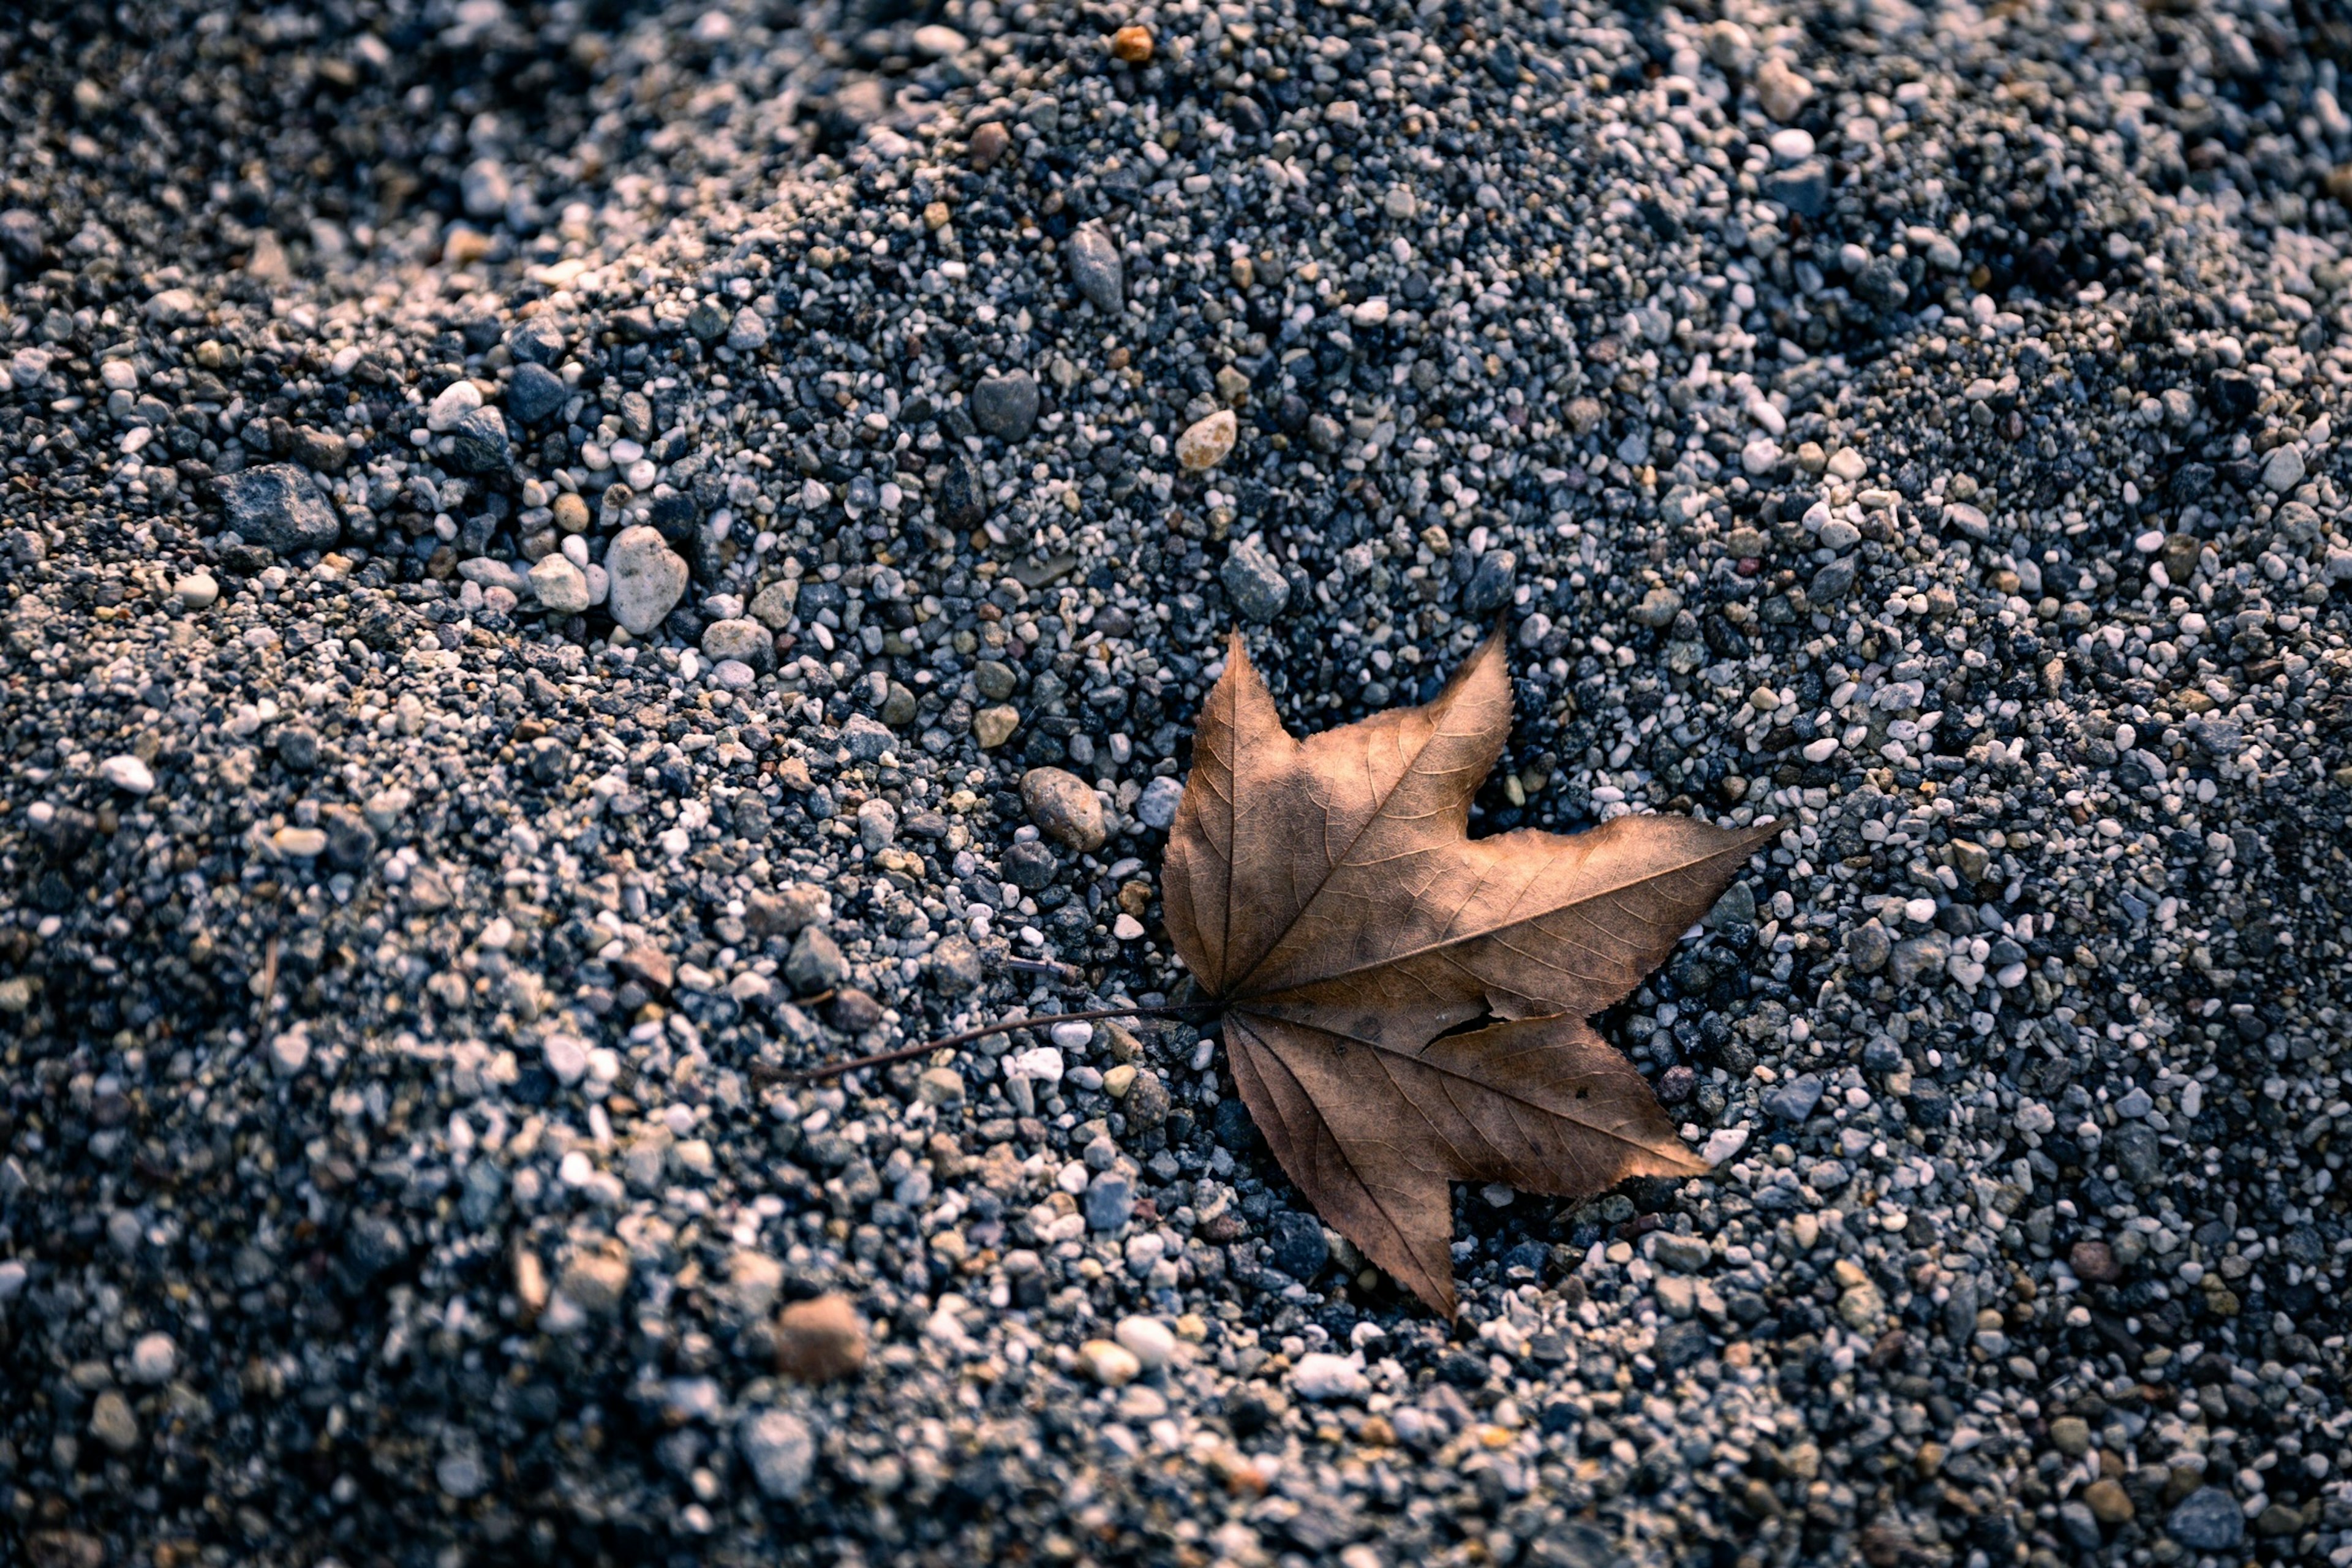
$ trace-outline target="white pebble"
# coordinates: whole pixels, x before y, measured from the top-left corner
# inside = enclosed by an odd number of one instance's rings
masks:
[[[144,796],[153,790],[156,782],[152,771],[144,762],[133,755],[118,754],[107,758],[100,765],[100,775],[111,785],[131,795]]]
[[[1119,1321],[1114,1331],[1115,1341],[1131,1353],[1145,1371],[1157,1370],[1167,1365],[1174,1352],[1176,1341],[1171,1330],[1157,1319],[1144,1316],[1129,1316]]]
[[[1356,1398],[1367,1391],[1368,1383],[1353,1359],[1327,1352],[1311,1352],[1302,1355],[1290,1375],[1291,1389],[1302,1399],[1320,1401]]]
[[[131,1353],[130,1374],[132,1381],[142,1384],[156,1385],[168,1382],[176,1371],[177,1362],[176,1345],[169,1335],[160,1332],[151,1332],[140,1338],[135,1343]]]
[[[1051,1084],[1058,1083],[1064,1075],[1065,1064],[1062,1052],[1055,1047],[1045,1046],[1014,1053],[1004,1060],[1006,1077]]]
[[[1050,1031],[1050,1037],[1055,1046],[1066,1051],[1081,1050],[1093,1042],[1095,1035],[1094,1025],[1087,1022],[1066,1022],[1054,1025]]]

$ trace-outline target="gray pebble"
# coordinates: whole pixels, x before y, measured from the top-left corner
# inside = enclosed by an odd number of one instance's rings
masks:
[[[216,483],[225,506],[228,529],[246,541],[285,554],[331,548],[341,536],[341,523],[331,503],[319,489],[307,471],[289,464],[273,464],[223,476]]]

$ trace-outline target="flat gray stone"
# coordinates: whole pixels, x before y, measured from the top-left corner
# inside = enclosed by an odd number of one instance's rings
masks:
[[[271,464],[221,477],[215,483],[225,506],[228,529],[247,543],[261,545],[282,554],[331,548],[341,536],[341,521],[332,505],[306,471],[291,464]]]

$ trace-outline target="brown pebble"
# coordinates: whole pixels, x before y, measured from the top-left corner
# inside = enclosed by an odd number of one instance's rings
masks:
[[[2069,1255],[2069,1264],[2077,1278],[2088,1283],[2110,1283],[2120,1278],[2121,1270],[2108,1244],[2101,1240],[2088,1239],[2074,1243]]]
[[[877,998],[863,990],[852,987],[839,990],[827,1013],[835,1027],[852,1034],[863,1033],[881,1021],[882,1008]]]
[[[2136,1506],[2124,1488],[2112,1479],[2103,1479],[2090,1484],[2084,1492],[2084,1500],[2098,1521],[2110,1526],[2122,1524],[2135,1518]]]
[[[976,169],[983,170],[991,168],[1003,154],[1010,145],[1010,135],[1003,124],[998,121],[990,121],[975,129],[969,138],[968,155],[971,164]]]
[[[868,1351],[865,1325],[849,1300],[840,1294],[830,1294],[790,1304],[779,1313],[776,1325],[777,1368],[786,1376],[805,1384],[827,1383],[854,1375],[864,1366]]]
[[[1108,837],[1108,823],[1094,788],[1074,774],[1061,768],[1044,767],[1029,770],[1021,780],[1021,793],[1028,816],[1045,836],[1079,852],[1089,853],[1101,847]]]
[[[1112,52],[1118,59],[1129,64],[1141,64],[1150,60],[1154,48],[1152,34],[1141,26],[1129,26],[1118,29],[1112,38]]]

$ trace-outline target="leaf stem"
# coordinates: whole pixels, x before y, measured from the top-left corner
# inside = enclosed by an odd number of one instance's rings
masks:
[[[1125,1006],[1023,1016],[832,1065],[779,1071],[772,1068],[761,1075],[777,1081],[803,1081],[834,1077],[854,1071],[891,1065],[948,1048],[1025,1027],[1047,1027],[1062,1022],[1087,1022],[1129,1017],[1169,1016],[1209,1010],[1198,1004]]]

